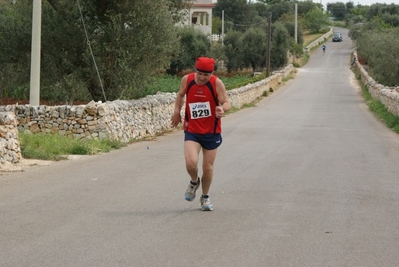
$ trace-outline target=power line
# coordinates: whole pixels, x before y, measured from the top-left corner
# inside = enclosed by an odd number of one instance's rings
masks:
[[[235,23],[234,26],[245,27],[249,27],[259,25],[265,23],[267,23],[267,21],[264,21],[262,17],[262,21],[255,23],[247,24],[243,24],[243,23],[236,20],[226,15],[223,15],[226,17],[233,21],[233,22],[237,22],[240,24],[237,24]],[[266,19],[268,19],[267,17]]]
[[[90,53],[92,57],[95,67],[98,77],[101,87],[105,102],[106,101],[107,101],[105,93],[103,86],[101,77],[98,69],[94,55],[92,50],[90,41],[88,35],[82,12],[81,5],[80,7],[80,2],[81,1],[77,0],[77,3],[79,10],[82,22],[86,37],[87,43],[89,47]]]

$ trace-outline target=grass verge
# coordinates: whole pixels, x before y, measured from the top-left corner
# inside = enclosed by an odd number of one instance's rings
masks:
[[[100,140],[89,139],[85,140],[80,140],[68,138],[69,137],[53,134],[30,134],[21,132],[19,135],[20,144],[22,157],[28,159],[52,160],[55,161],[66,159],[68,155],[92,155],[100,153],[105,153],[115,149],[118,149],[127,145],[118,141],[104,139]]]
[[[362,92],[368,106],[370,110],[374,113],[376,117],[382,121],[387,127],[397,133],[399,133],[399,116],[397,116],[389,112],[390,111],[386,108],[384,104],[379,101],[380,100],[373,99],[366,86],[362,86]]]
[[[397,133],[399,133],[399,116],[392,114],[385,106],[380,100],[376,99],[373,98],[369,92],[366,86],[361,82],[360,75],[354,70],[357,79],[361,85],[362,89],[362,94],[365,99],[366,103],[370,110],[370,111],[390,129]]]

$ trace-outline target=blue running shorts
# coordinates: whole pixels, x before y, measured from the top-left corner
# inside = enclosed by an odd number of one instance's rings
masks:
[[[199,143],[204,149],[211,150],[218,148],[221,145],[222,141],[222,137],[220,133],[212,134],[196,134],[185,131],[185,141],[193,141]]]

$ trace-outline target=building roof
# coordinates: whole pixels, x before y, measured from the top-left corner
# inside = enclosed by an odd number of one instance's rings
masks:
[[[215,6],[215,4],[194,4],[194,7],[205,7],[214,8]]]

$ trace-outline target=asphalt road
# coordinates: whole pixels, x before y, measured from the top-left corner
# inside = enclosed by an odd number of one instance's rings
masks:
[[[55,163],[48,166],[34,167],[25,172],[0,175],[0,267],[85,266],[174,266],[263,266],[366,267],[399,266],[399,136],[391,132],[369,112],[353,74],[349,68],[353,47],[346,30],[342,30],[345,40],[341,43],[328,42],[326,55],[322,55],[321,49],[313,53],[308,64],[299,70],[296,76],[273,94],[251,107],[229,115],[223,119],[223,143],[218,152],[211,194],[214,212],[201,212],[198,197],[192,202],[185,202],[184,195],[188,182],[183,160],[183,133],[179,131],[161,136],[157,140],[137,143],[111,153]]]

